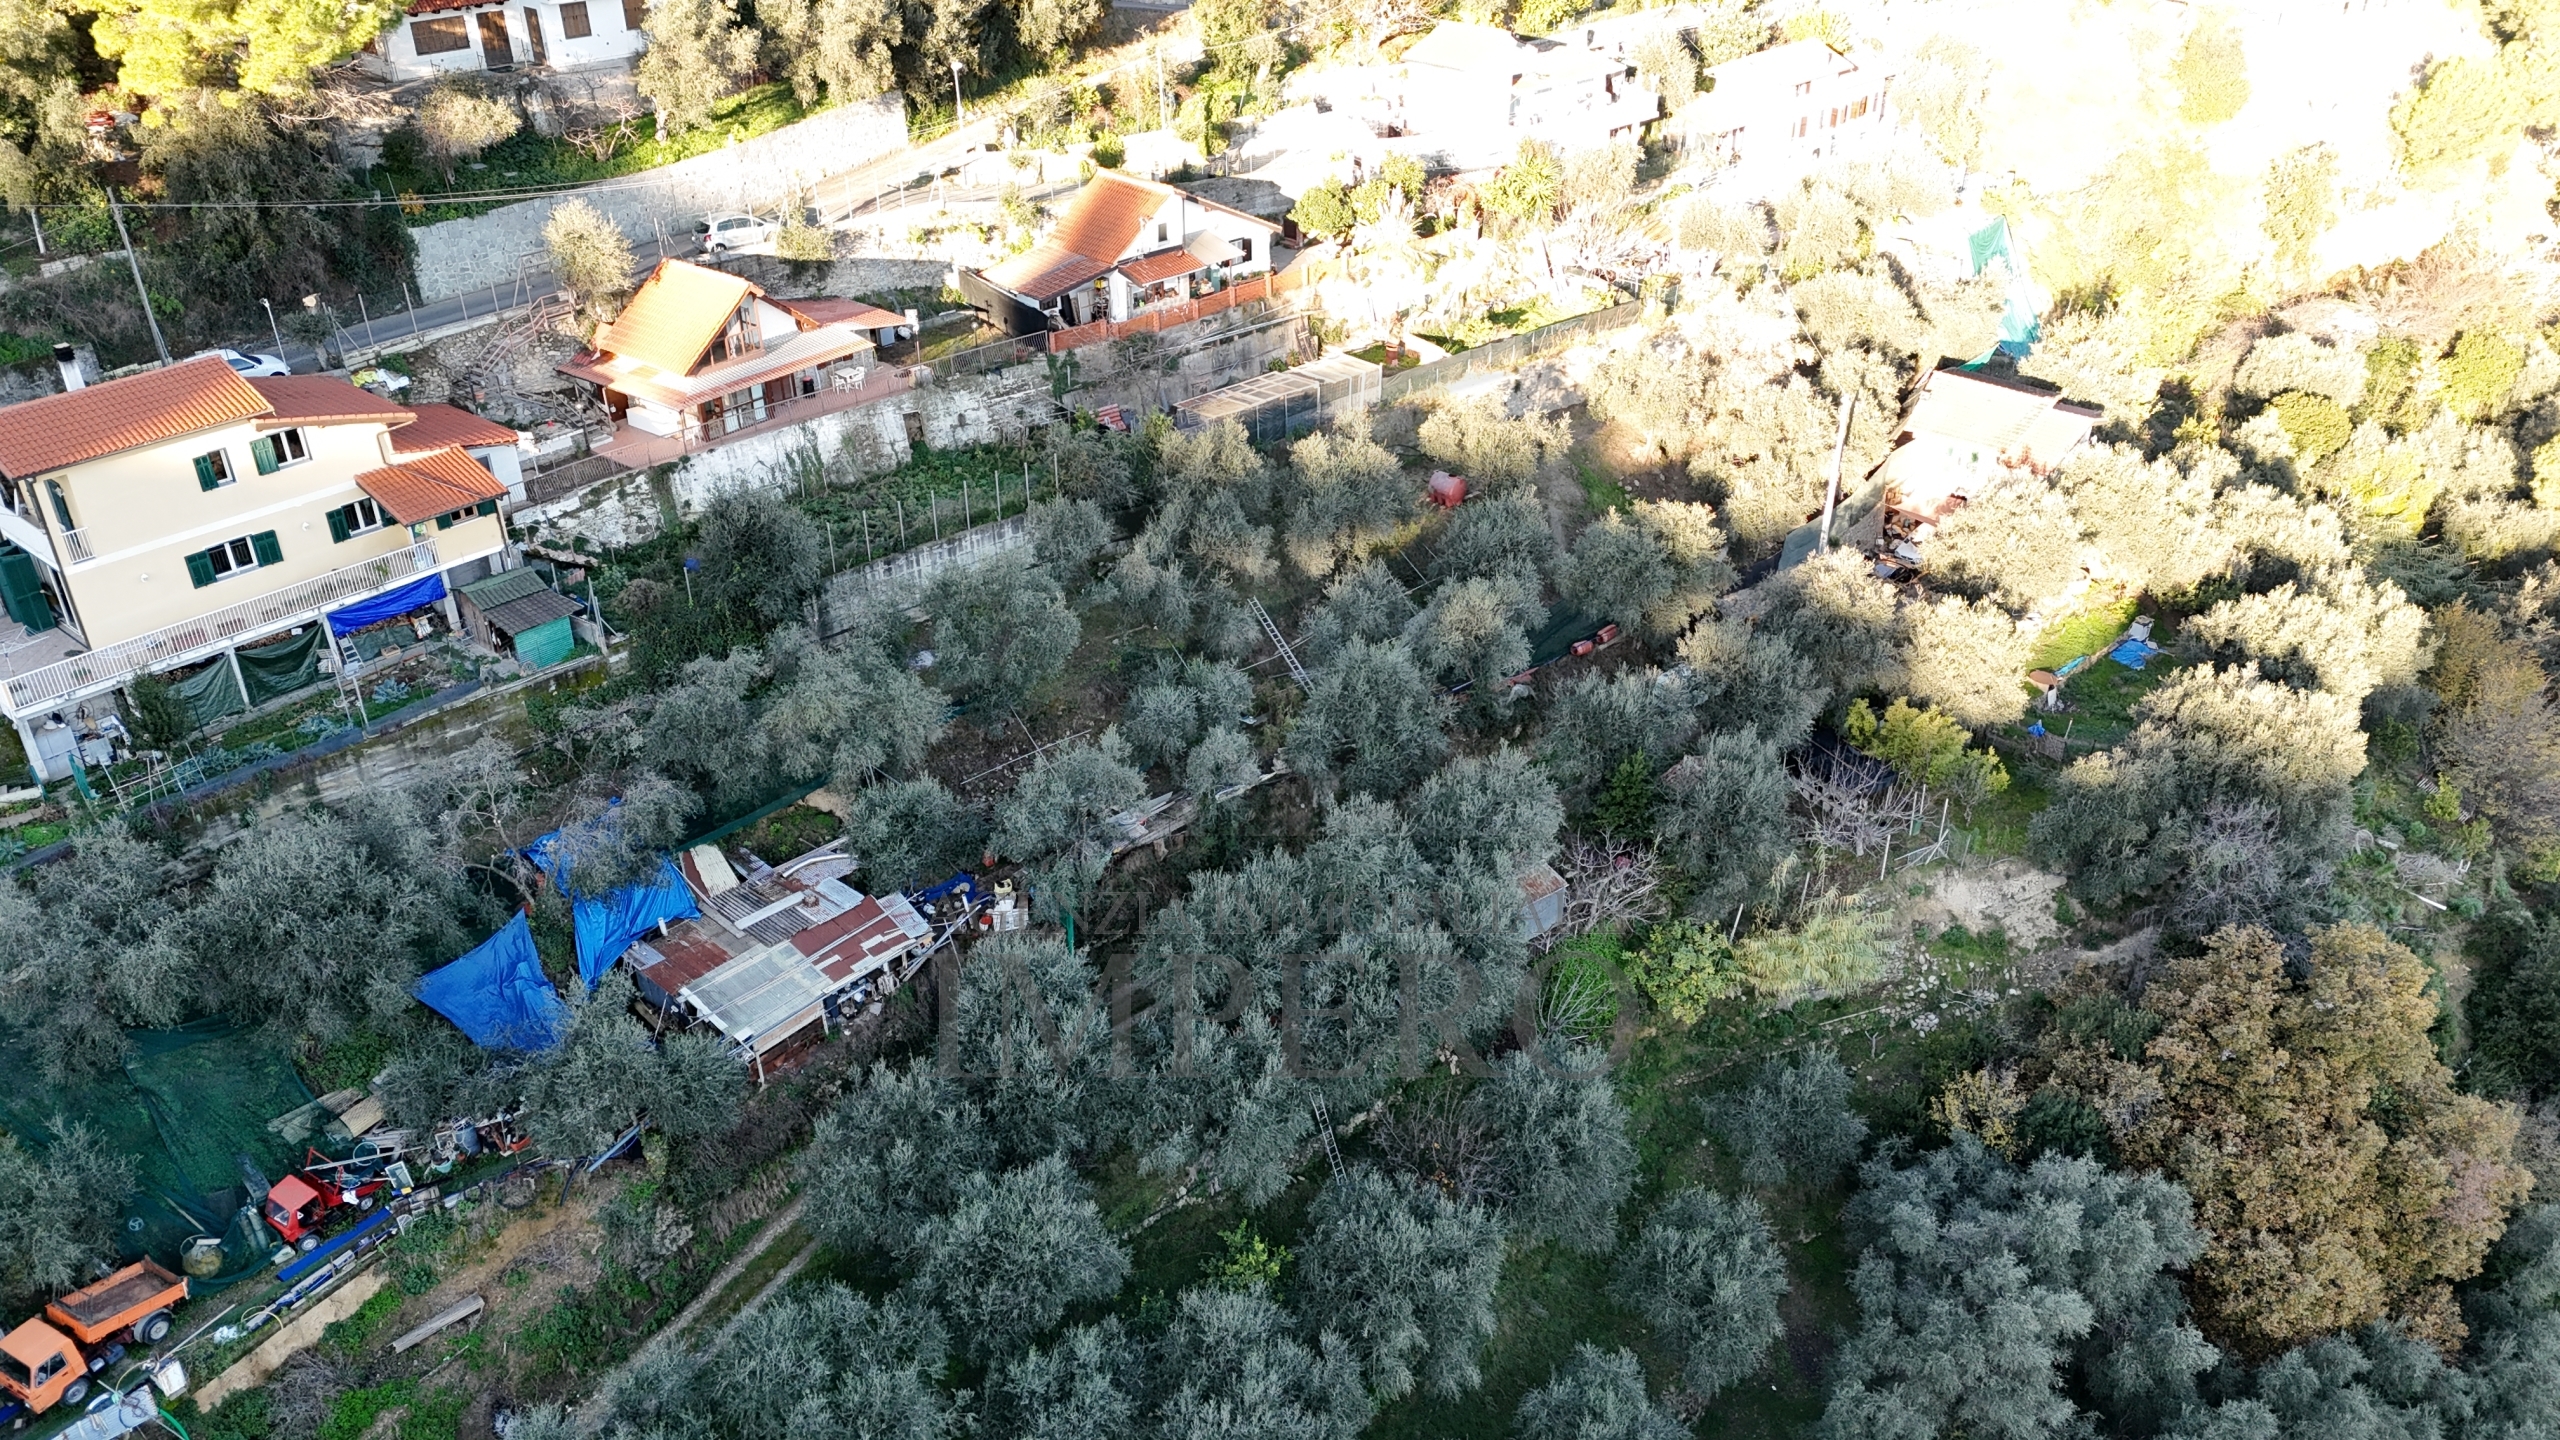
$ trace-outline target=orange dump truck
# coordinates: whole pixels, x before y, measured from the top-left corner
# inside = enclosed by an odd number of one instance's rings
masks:
[[[29,1413],[40,1413],[58,1403],[77,1403],[87,1395],[91,1375],[122,1358],[124,1342],[154,1345],[169,1334],[174,1308],[188,1296],[187,1279],[147,1259],[52,1301],[40,1317],[30,1319],[0,1339],[0,1390]]]

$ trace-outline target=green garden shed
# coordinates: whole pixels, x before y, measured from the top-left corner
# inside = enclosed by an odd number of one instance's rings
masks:
[[[527,671],[542,669],[564,659],[576,644],[571,620],[579,607],[550,588],[536,570],[516,568],[463,587],[465,622],[475,638],[492,649],[509,650]]]

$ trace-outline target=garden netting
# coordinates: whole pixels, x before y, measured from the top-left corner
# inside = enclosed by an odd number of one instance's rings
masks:
[[[110,1151],[132,1161],[137,1186],[120,1220],[119,1251],[128,1258],[147,1256],[177,1269],[181,1244],[199,1233],[224,1236],[222,1271],[190,1280],[197,1292],[221,1288],[264,1268],[268,1239],[240,1216],[245,1191],[238,1158],[245,1155],[272,1181],[300,1163],[310,1135],[271,1123],[303,1111],[314,1101],[284,1050],[253,1028],[212,1020],[169,1031],[128,1032],[134,1049],[125,1068],[66,1085],[34,1083],[0,1087],[0,1126],[38,1153],[53,1142],[53,1121],[85,1126]],[[38,1075],[38,1059],[22,1035],[0,1034],[0,1074]]]

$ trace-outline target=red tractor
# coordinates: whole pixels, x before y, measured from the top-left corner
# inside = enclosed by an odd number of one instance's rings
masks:
[[[380,1166],[351,1161],[332,1161],[307,1149],[305,1169],[289,1174],[266,1189],[261,1213],[283,1243],[305,1252],[316,1248],[334,1210],[370,1210],[375,1194],[393,1182]]]

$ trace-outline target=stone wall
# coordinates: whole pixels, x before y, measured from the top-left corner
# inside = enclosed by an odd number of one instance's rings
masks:
[[[584,198],[616,221],[635,242],[654,244],[662,225],[671,239],[682,239],[701,215],[719,209],[772,209],[789,194],[831,175],[908,147],[903,100],[895,91],[878,99],[836,107],[766,135],[638,175],[602,182],[563,194],[499,207],[481,216],[422,226],[411,232],[417,246],[416,271],[420,296],[431,301],[514,280],[527,256],[540,268],[541,231],[552,209],[570,198]]]
[[[1019,439],[1057,416],[1043,366],[1034,364],[978,376],[929,379],[905,394],[733,440],[645,472],[628,473],[551,501],[514,509],[512,518],[528,538],[564,548],[582,540],[597,551],[644,543],[672,522],[688,519],[715,495],[736,487],[787,489],[821,474],[838,483],[895,469],[913,456],[908,417],[913,415],[927,445],[940,450]]]

